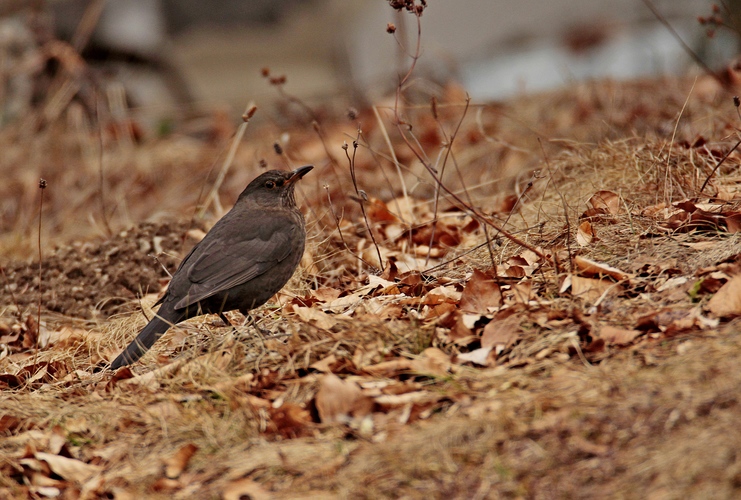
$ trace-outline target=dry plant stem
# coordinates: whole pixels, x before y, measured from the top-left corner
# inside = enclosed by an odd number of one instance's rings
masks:
[[[36,334],[36,347],[35,356],[38,354],[40,337],[40,320],[42,296],[42,253],[41,238],[42,220],[43,198],[44,191],[47,186],[47,182],[43,178],[39,180],[40,197],[39,201],[38,224],[38,241],[37,239],[39,263],[38,267],[39,271],[38,277],[39,279],[38,286],[38,298]]]
[[[672,193],[667,191],[671,188],[672,183],[669,180],[670,162],[673,145],[681,118],[687,106],[695,86],[697,80],[696,78],[677,117],[670,142],[667,157],[665,171],[664,187],[665,191],[665,202],[670,203],[672,199]]]
[[[443,125],[439,120],[436,108],[436,103],[433,99],[432,109],[433,115],[446,142],[445,153],[439,173],[440,178],[443,178],[448,159],[452,154],[452,147],[464,119],[467,113],[471,99],[467,95],[463,112],[453,132],[448,138]],[[435,191],[432,229],[428,246],[429,248],[426,256],[425,267],[429,261],[435,236],[437,224],[437,217],[439,208],[440,188],[436,183]],[[468,201],[469,205],[472,205],[470,196],[464,182],[459,168],[454,158],[454,163],[464,192]],[[494,260],[492,254],[492,266],[494,266]],[[488,234],[486,236],[488,242]]]
[[[101,214],[108,238],[113,234],[106,212],[105,199],[104,159],[104,146],[100,108],[100,101],[96,93],[95,101],[96,105],[96,113],[98,124],[97,130],[99,151],[99,197]]]
[[[243,115],[243,123],[241,123],[233,140],[230,149],[212,188],[198,213],[199,217],[203,217],[206,211],[212,202],[218,205],[216,208],[219,213],[223,211],[217,196],[218,192],[233,161],[240,143],[245,134],[250,120],[257,108],[252,101],[247,106]]]
[[[503,224],[505,227],[511,218],[514,214],[516,209],[520,206],[524,198],[530,191],[533,187],[534,181],[540,179],[539,175],[539,171],[535,170],[531,178],[526,185],[524,190],[520,193],[512,208],[509,212]]]
[[[373,267],[372,265],[363,259],[360,255],[356,255],[350,248],[345,239],[340,225],[341,216],[338,216],[335,211],[334,208],[329,191],[329,187],[325,184],[324,188],[327,194],[329,206],[331,212],[337,228],[341,241],[346,249],[349,253],[369,267]]]
[[[704,182],[700,190],[700,194],[702,194],[707,185],[716,172],[720,167],[727,159],[741,144],[741,138],[735,144],[723,157],[714,168],[708,176]]]
[[[418,28],[417,33],[417,47],[416,52],[412,57],[412,63],[407,73],[401,80],[396,90],[396,94],[394,112],[395,123],[401,137],[405,144],[412,152],[422,164],[436,183],[457,202],[460,208],[467,211],[483,223],[491,227],[508,239],[518,245],[531,251],[544,260],[549,260],[543,252],[529,244],[521,240],[492,221],[482,213],[465,201],[443,183],[435,170],[424,157],[423,155],[410,141],[402,126],[406,124],[401,118],[399,112],[399,103],[401,99],[402,88],[411,75],[416,65],[419,55],[421,36],[421,24],[419,14],[415,14]]]
[[[370,226],[365,209],[364,205],[367,200],[367,195],[358,188],[355,170],[355,157],[358,145],[357,140],[353,141],[353,152],[352,156],[349,155],[347,144],[342,145],[348,160],[353,186],[357,196],[365,224],[367,230],[377,253],[379,265],[379,270],[383,270],[384,265],[380,250]]]
[[[571,247],[571,237],[570,220],[568,212],[568,206],[562,193],[557,183],[554,182],[553,184],[562,202],[564,214],[566,221],[566,243],[569,260],[569,265],[570,271],[573,271],[573,257]],[[551,178],[552,178],[552,173],[549,161],[540,138],[538,138],[538,142],[541,148],[542,153]],[[556,275],[560,274],[559,266],[557,260],[554,258],[553,262],[556,269]]]
[[[497,266],[493,250],[491,244],[491,240],[489,236],[488,227],[484,225],[485,241],[486,247],[490,258],[491,264],[491,268],[494,273],[496,281],[498,282]]]
[[[590,369],[594,367],[593,366],[585,357],[581,348],[576,340],[572,338],[571,342],[577,352],[580,359],[586,368]]]
[[[741,14],[735,9],[730,6],[726,0],[721,0],[719,3],[723,8],[731,24],[723,23],[721,25],[729,30],[734,31],[737,35],[741,35],[741,25],[736,24],[736,21],[741,21]]]
[[[93,0],[88,5],[83,14],[82,18],[78,24],[75,32],[71,41],[72,46],[79,54],[83,51],[87,45],[94,30],[97,25],[106,2],[105,0]]]
[[[406,205],[410,207],[406,185],[402,174],[400,165],[386,128],[379,114],[378,107],[374,105],[373,108],[374,114],[378,123],[385,142],[388,148],[399,178],[403,196]],[[400,216],[402,212],[401,209],[397,205],[397,210]],[[403,221],[410,224],[414,221],[404,221],[402,217],[399,218]]]
[[[653,14],[665,27],[675,39],[682,47],[685,52],[709,75],[713,77],[718,82],[727,90],[730,90],[729,85],[722,77],[715,72],[700,58],[698,54],[691,49],[683,40],[663,15],[658,10],[653,4],[651,0],[643,0],[644,4],[650,9]]]

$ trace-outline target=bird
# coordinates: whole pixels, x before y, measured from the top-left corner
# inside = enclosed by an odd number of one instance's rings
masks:
[[[250,182],[237,199],[232,209],[221,218],[183,259],[172,277],[166,292],[154,305],[161,305],[156,314],[127,347],[110,365],[112,371],[138,361],[170,327],[187,319],[208,313],[217,314],[228,324],[224,311],[238,310],[247,317],[249,311],[264,304],[287,283],[296,270],[304,252],[306,237],[305,220],[295,201],[294,191],[297,181],[314,168],[310,164],[291,171],[272,170],[263,173]]]

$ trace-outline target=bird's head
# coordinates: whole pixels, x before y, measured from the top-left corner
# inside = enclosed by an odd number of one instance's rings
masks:
[[[298,168],[292,171],[287,171],[273,170],[265,172],[254,179],[249,184],[239,196],[238,201],[243,199],[261,206],[280,206],[295,207],[294,191],[296,182],[313,169],[313,166],[307,165]]]

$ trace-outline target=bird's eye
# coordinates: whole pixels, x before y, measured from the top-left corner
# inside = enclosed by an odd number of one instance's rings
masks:
[[[265,187],[269,189],[273,189],[275,186],[275,182],[271,180],[269,180],[265,182]]]

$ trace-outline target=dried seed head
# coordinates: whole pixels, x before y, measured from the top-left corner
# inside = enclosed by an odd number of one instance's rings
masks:
[[[249,107],[249,108],[243,115],[242,117],[243,121],[247,122],[255,113],[257,109],[258,108],[254,105],[253,105]]]
[[[39,180],[39,188],[43,190],[44,189],[47,187],[47,181],[43,178]]]
[[[390,34],[392,34],[396,32],[396,27],[394,23],[388,23],[386,28],[386,32]]]
[[[274,77],[270,77],[269,80],[272,85],[281,85],[286,83],[287,79],[288,78],[284,75],[279,75],[281,76]]]
[[[354,120],[357,119],[358,113],[357,109],[353,107],[349,107],[347,110],[347,115],[350,120]]]
[[[740,96],[734,96],[733,99],[734,104],[737,109],[740,105],[741,107],[741,99],[738,97]]]
[[[277,142],[274,142],[273,147],[276,153],[276,154],[281,155],[283,154],[283,149],[279,142],[275,141]]]

